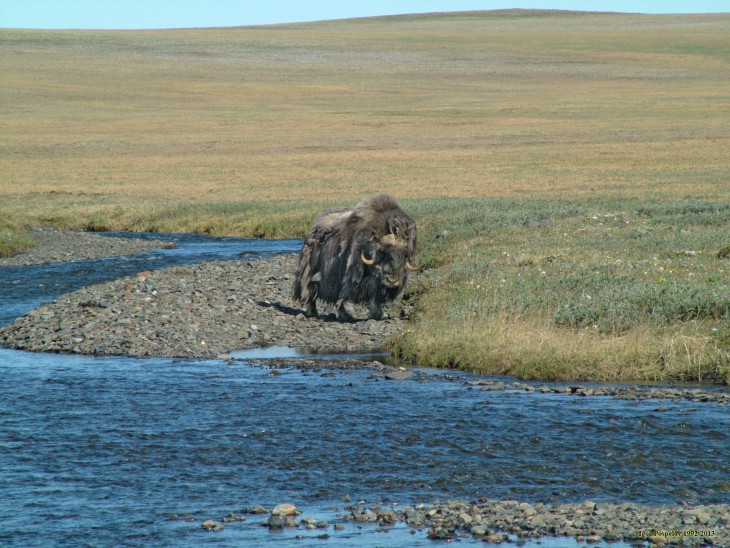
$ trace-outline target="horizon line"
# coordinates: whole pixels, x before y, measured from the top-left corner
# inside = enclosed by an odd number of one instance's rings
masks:
[[[653,12],[578,10],[547,8],[504,8],[489,10],[468,10],[446,11],[416,12],[327,19],[320,19],[271,23],[262,23],[230,25],[193,26],[171,27],[85,27],[0,27],[1,30],[98,31],[165,31],[180,30],[235,29],[288,26],[297,25],[339,22],[379,19],[386,19],[429,16],[449,16],[469,14],[525,13],[599,15],[667,16],[690,15],[717,15],[730,14],[730,11],[688,12]]]

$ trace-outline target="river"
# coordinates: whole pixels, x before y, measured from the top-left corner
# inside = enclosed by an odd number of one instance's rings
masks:
[[[434,546],[422,530],[414,534],[402,523],[384,533],[373,526],[343,522],[343,531],[328,530],[329,541],[318,538],[322,530],[287,529],[276,533],[256,524],[264,518],[250,515],[245,523],[228,524],[220,534],[202,531],[200,522],[259,505],[269,508],[286,501],[303,508],[305,516],[337,523],[344,509],[343,497],[391,506],[432,502],[437,499],[513,499],[530,502],[626,501],[655,505],[687,502],[701,504],[724,503],[728,500],[730,421],[727,407],[684,401],[628,401],[602,397],[576,398],[560,394],[517,391],[482,391],[465,383],[478,377],[451,372],[417,369],[412,381],[386,381],[369,370],[329,371],[324,357],[319,371],[284,369],[277,375],[246,360],[187,360],[36,354],[0,349],[0,521],[0,546],[250,546]],[[266,241],[172,235],[179,248],[129,257],[25,267],[0,267],[0,326],[69,290],[144,270],[203,260],[228,259],[297,251],[300,240]],[[524,546],[578,546],[570,539],[543,539]]]

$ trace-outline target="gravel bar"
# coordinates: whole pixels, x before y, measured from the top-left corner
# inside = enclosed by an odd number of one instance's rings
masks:
[[[337,541],[338,532],[345,530],[344,524],[353,523],[359,527],[370,523],[386,540],[388,531],[399,523],[404,523],[412,532],[427,530],[427,537],[435,541],[457,542],[463,539],[476,539],[488,544],[517,545],[547,537],[558,538],[571,538],[580,543],[588,544],[622,542],[637,546],[730,546],[730,504],[690,506],[673,505],[649,506],[632,503],[612,503],[588,501],[564,504],[559,502],[548,504],[482,498],[473,502],[456,500],[443,503],[408,505],[358,502],[346,505],[343,510],[330,508],[338,514],[332,519],[323,520],[307,517],[307,512],[289,503],[283,503],[270,510],[261,505],[232,511],[222,518],[194,517],[194,513],[171,514],[169,520],[202,521],[201,528],[216,533],[230,527],[264,526],[272,530],[291,529],[317,529],[319,539]],[[349,494],[342,501],[350,502]]]
[[[730,504],[687,507],[677,506],[648,506],[631,503],[614,504],[589,501],[565,504],[558,503],[550,504],[492,500],[484,498],[472,503],[452,501],[395,510],[361,505],[346,507],[349,512],[344,518],[359,521],[373,521],[385,525],[403,521],[415,528],[428,528],[428,537],[435,540],[457,540],[463,537],[474,537],[493,544],[508,542],[511,535],[521,539],[536,539],[542,537],[572,537],[579,542],[594,543],[606,541],[642,542],[660,546],[668,544],[682,546],[730,546]]]
[[[291,302],[290,295],[297,256],[289,255],[264,259],[208,262],[143,272],[107,283],[89,286],[65,295],[32,311],[0,330],[0,345],[26,351],[145,357],[226,358],[232,351],[272,345],[288,346],[316,353],[369,353],[379,351],[385,340],[400,331],[403,319],[365,320],[367,310],[353,307],[352,311],[358,320],[351,322],[336,322],[333,314],[314,319],[304,317],[302,309]]]

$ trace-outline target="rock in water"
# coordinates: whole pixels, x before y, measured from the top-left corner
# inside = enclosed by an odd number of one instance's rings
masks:
[[[273,515],[269,517],[266,523],[270,529],[283,529],[286,522],[285,518],[279,515]]]
[[[394,369],[385,374],[385,378],[389,380],[407,380],[411,378],[413,374],[412,371],[407,370],[404,368],[397,368],[399,369]]]
[[[206,520],[202,522],[201,527],[209,531],[219,532],[225,529],[223,525],[213,520]]]
[[[292,504],[288,503],[284,503],[275,507],[272,511],[272,515],[277,516],[291,516],[296,515],[296,506]]]

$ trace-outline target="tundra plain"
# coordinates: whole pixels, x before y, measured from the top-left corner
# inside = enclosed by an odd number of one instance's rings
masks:
[[[0,252],[7,254],[31,244],[23,229],[33,226],[167,232],[186,231],[256,237],[303,236],[315,215],[326,206],[350,204],[375,191],[390,191],[418,221],[423,276],[403,296],[414,307],[408,327],[387,346],[406,361],[528,378],[617,381],[680,380],[730,382],[730,15],[645,15],[512,10],[374,18],[262,27],[144,31],[66,31],[0,30]]]

